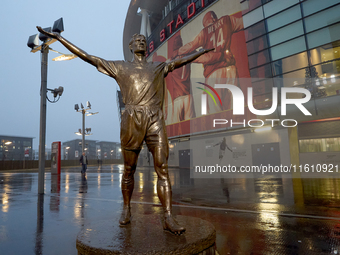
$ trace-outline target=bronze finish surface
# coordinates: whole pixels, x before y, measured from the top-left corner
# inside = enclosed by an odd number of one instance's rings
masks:
[[[91,55],[74,45],[59,34],[55,32],[46,32],[41,27],[37,27],[40,32],[60,42],[69,50],[83,60],[94,66],[101,72],[115,79],[120,87],[125,105],[126,109],[122,115],[121,128],[121,140],[122,152],[124,159],[124,170],[121,187],[123,196],[124,204],[120,221],[121,225],[129,224],[131,215],[130,210],[130,202],[134,186],[134,174],[136,169],[138,157],[143,143],[145,141],[154,159],[154,164],[155,170],[158,176],[157,187],[158,196],[164,209],[164,221],[163,228],[175,234],[179,235],[185,231],[185,228],[180,226],[172,216],[172,196],[171,185],[168,174],[168,164],[167,166],[169,151],[168,142],[162,109],[164,98],[164,79],[168,73],[186,64],[191,62],[200,56],[214,49],[205,50],[201,50],[174,60],[168,63],[164,62],[146,62],[146,40],[144,36],[135,34],[130,41],[129,47],[134,56],[132,61],[110,61]]]

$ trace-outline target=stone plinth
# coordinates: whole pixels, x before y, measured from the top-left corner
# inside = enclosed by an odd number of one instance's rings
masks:
[[[160,215],[134,215],[130,224],[123,227],[119,226],[118,222],[101,221],[85,227],[78,235],[76,244],[79,255],[85,255],[94,254],[98,255],[107,254],[113,255],[114,254],[162,255],[169,254],[174,255],[197,254],[202,254],[211,255],[215,254],[215,250],[214,246],[216,237],[216,232],[212,224],[199,218],[184,216],[180,216],[175,217],[179,224],[185,227],[186,231],[180,237],[163,230]]]

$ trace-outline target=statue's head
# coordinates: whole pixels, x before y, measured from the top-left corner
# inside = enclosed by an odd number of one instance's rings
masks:
[[[131,39],[129,43],[129,47],[132,53],[146,53],[147,48],[147,44],[145,36],[140,34],[134,34]]]
[[[206,27],[212,24],[216,21],[217,21],[217,16],[214,11],[210,11],[206,13],[203,19],[203,26]]]

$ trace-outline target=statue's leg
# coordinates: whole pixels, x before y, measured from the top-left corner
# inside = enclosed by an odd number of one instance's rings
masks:
[[[167,162],[168,160],[168,147],[159,145],[152,148],[150,150],[153,155],[154,160],[154,164],[155,170],[158,176],[157,187],[157,192],[163,208],[164,210],[164,229],[169,231],[175,234],[179,235],[185,231],[185,228],[178,225],[178,224],[174,219],[172,215],[172,195],[171,184],[169,179]]]
[[[124,204],[122,213],[119,221],[121,225],[125,225],[129,223],[130,223],[131,214],[130,207],[130,202],[134,187],[134,174],[136,169],[138,157],[140,150],[127,150],[123,149],[122,152],[124,159],[124,170],[121,182],[121,189],[123,197]]]

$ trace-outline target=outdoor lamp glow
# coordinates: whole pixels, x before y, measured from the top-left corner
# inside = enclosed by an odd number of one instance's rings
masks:
[[[59,61],[70,60],[78,57],[74,54],[65,54],[61,52],[54,50],[51,48],[48,49],[56,53],[61,54],[61,56],[56,57],[51,60],[55,61]]]
[[[77,56],[73,54],[63,54],[63,55],[53,58],[52,61],[62,61],[71,60],[75,58],[77,58]]]

